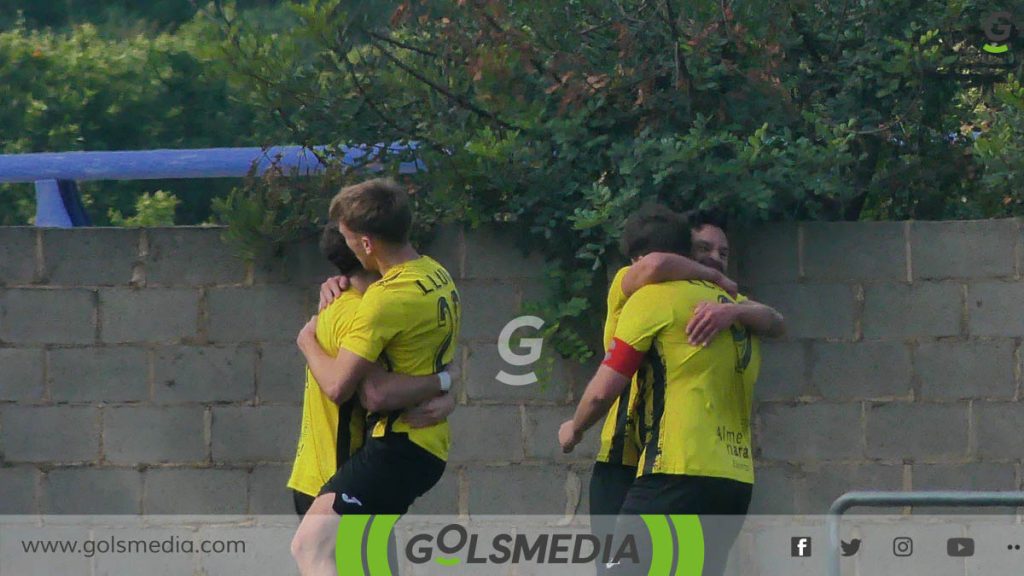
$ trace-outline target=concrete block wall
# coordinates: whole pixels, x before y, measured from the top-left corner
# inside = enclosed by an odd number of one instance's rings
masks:
[[[283,259],[252,263],[236,258],[220,240],[221,230],[212,228],[44,230],[0,227],[0,513],[292,513],[291,495],[285,488],[299,430],[304,370],[294,339],[300,327],[315,312],[319,283],[332,272],[312,242],[291,248]],[[584,372],[567,363],[557,362],[544,384],[514,389],[493,379],[505,365],[497,355],[497,338],[505,323],[519,315],[525,291],[544,273],[542,261],[513,252],[500,232],[479,232],[468,242],[461,230],[443,230],[426,252],[443,262],[458,280],[465,312],[458,359],[453,367],[459,408],[450,420],[456,439],[444,480],[415,506],[422,513],[576,510],[596,447],[596,437],[569,459],[560,454],[555,437],[556,426],[571,415]]]
[[[753,508],[764,513],[823,513],[834,498],[851,489],[926,490],[932,489],[1019,490],[1022,486],[1024,406],[1021,402],[1021,344],[1024,333],[1024,286],[1022,279],[1022,228],[1018,219],[984,221],[774,224],[747,231],[735,246],[739,277],[755,298],[774,305],[790,319],[789,337],[764,346],[764,368],[758,384],[755,429],[759,473]]]
[[[221,230],[208,228],[44,230],[0,227],[0,513],[291,513],[290,496],[284,487],[297,439],[304,368],[294,342],[297,331],[315,309],[318,283],[331,272],[311,243],[291,248],[284,259],[255,263],[239,260],[219,241]],[[1024,332],[1021,229],[1016,219],[981,222],[788,224],[766,226],[733,234],[738,275],[746,291],[786,313],[791,331],[784,340],[766,343],[755,418],[758,470],[754,510],[768,513],[822,513],[834,497],[850,489],[970,488],[1015,490],[1021,486],[1024,414],[1020,402],[1020,347]],[[517,388],[498,383],[496,373],[530,371],[506,365],[497,352],[498,333],[536,290],[545,265],[540,257],[524,257],[500,231],[444,229],[426,251],[447,266],[457,280],[463,299],[463,328],[455,374],[458,409],[451,418],[454,447],[442,482],[413,508],[423,513],[585,512],[589,471],[596,444],[596,430],[570,458],[561,454],[555,439],[558,424],[569,416],[593,368],[560,361],[538,370],[539,383]]]

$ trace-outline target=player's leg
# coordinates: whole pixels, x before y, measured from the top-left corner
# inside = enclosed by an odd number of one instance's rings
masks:
[[[304,517],[292,541],[291,550],[303,576],[317,576],[338,574],[335,563],[335,546],[340,517],[345,514],[375,514],[373,507],[364,507],[363,500],[372,505],[375,497],[374,488],[382,483],[380,467],[374,465],[374,451],[369,447],[364,447],[355,453],[351,459],[328,480]]]
[[[644,514],[699,515],[704,538],[704,575],[717,576],[724,572],[730,550],[742,526],[745,513],[750,501],[750,485],[729,479],[681,475],[653,474],[638,478],[629,492],[622,508],[622,521],[617,525],[616,542],[625,534],[642,535],[644,531],[639,515]]]
[[[340,516],[334,511],[335,493],[326,493],[316,498],[304,517],[291,543],[291,552],[303,576],[337,576],[335,560],[335,545]]]
[[[724,573],[730,552],[743,526],[752,496],[752,484],[727,479],[709,478],[705,490],[710,500],[714,503],[713,508],[701,520],[705,535],[706,563],[710,570],[704,571],[708,574],[716,575]]]
[[[601,462],[595,462],[590,479],[589,493],[591,532],[602,543],[606,542],[608,537],[614,534],[617,517],[628,492],[636,476],[636,467],[626,466]],[[599,557],[595,562],[598,574],[602,574],[604,570],[604,564]]]
[[[293,541],[292,550],[304,576],[328,574],[333,572],[320,572],[328,562],[334,571],[334,540],[340,516],[350,514],[405,514],[413,501],[437,484],[444,471],[445,463],[402,436],[396,436],[379,439],[371,439],[329,480],[305,517]]]
[[[616,576],[639,576],[647,574],[650,569],[650,561],[653,556],[653,544],[649,530],[643,516],[651,514],[666,515],[665,490],[666,482],[661,473],[656,475],[646,475],[635,478],[625,497],[616,520],[612,550],[617,551],[631,541],[631,547],[639,552],[638,561],[628,558],[611,558],[611,562],[606,565],[607,573]]]

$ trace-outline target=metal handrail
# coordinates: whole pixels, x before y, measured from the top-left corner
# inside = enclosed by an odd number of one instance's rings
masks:
[[[246,176],[255,167],[258,175],[275,165],[301,177],[321,173],[323,166],[316,154],[326,147],[279,146],[264,149],[255,147],[194,149],[10,154],[0,155],[0,183],[34,183],[37,197],[36,226],[68,227],[88,224],[74,183],[81,181],[115,180],[192,179],[238,177]],[[383,153],[400,153],[416,150],[416,142],[397,143],[338,147],[343,162],[350,166],[370,166]],[[399,174],[411,174],[427,169],[422,161],[415,158],[399,164]]]
[[[848,492],[836,499],[830,508],[827,519],[829,536],[829,546],[826,552],[829,576],[840,576],[840,521],[843,514],[849,509],[857,506],[876,507],[905,506],[945,506],[964,507],[969,506],[986,507],[1009,506],[1017,507],[1024,506],[1024,492],[980,492],[958,491],[878,492]]]

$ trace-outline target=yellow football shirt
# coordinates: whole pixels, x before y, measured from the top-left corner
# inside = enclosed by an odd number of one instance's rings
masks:
[[[439,372],[454,359],[461,318],[459,294],[452,277],[444,267],[429,257],[423,256],[389,269],[385,275],[367,289],[354,319],[342,342],[342,347],[372,362],[380,360],[389,371],[416,376],[429,375]],[[450,437],[447,421],[429,427],[414,429],[400,418],[401,412],[370,415],[373,438],[395,433],[407,434],[411,441],[443,460],[447,459]]]
[[[360,405],[358,396],[354,396],[340,406],[334,403],[321,389],[308,367],[306,373],[300,436],[292,471],[287,486],[299,492],[315,497],[323,486],[355,451],[362,447],[365,424],[365,412]],[[353,289],[345,292],[318,315],[316,329],[317,340],[323,349],[332,356],[337,356],[343,336],[358,310],[362,294]]]
[[[753,483],[750,420],[753,386],[760,363],[759,345],[748,329],[739,325],[722,332],[705,347],[689,345],[685,328],[696,307],[702,301],[735,302],[715,284],[701,281],[677,281],[646,286],[637,291],[624,306],[617,324],[615,338],[646,354],[643,369],[650,370],[651,384],[642,391],[640,436],[643,447],[637,475],[658,473],[718,477]]]
[[[627,387],[613,403],[604,421],[601,431],[599,448],[596,459],[600,462],[630,466],[636,466],[639,460],[640,450],[638,439],[636,419],[637,415],[636,404],[639,386],[638,377],[642,381],[643,375],[638,372]],[[622,281],[630,267],[620,268],[612,280],[607,297],[607,314],[604,326],[603,346],[606,351],[610,347],[622,309],[628,299],[622,289]]]

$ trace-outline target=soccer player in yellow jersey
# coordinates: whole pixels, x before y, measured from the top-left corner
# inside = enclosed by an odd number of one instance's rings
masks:
[[[666,262],[660,257],[667,251],[690,252],[686,236],[674,231],[689,229],[689,222],[685,217],[659,205],[645,205],[631,218],[623,235],[623,254],[636,257],[636,264],[621,268],[614,276],[607,296],[607,315],[604,327],[603,344],[606,350],[610,345],[622,310],[630,294],[644,285],[673,280],[706,280],[717,284],[731,294],[736,294],[736,284],[717,268],[680,256]],[[636,476],[641,450],[638,434],[639,416],[637,409],[638,392],[645,381],[644,375],[635,375],[611,405],[601,430],[600,445],[590,478],[589,497],[592,532],[603,541],[615,528],[615,519]],[[653,235],[648,232],[666,228],[672,231],[669,235]],[[640,256],[653,250],[662,250],[650,258]]]
[[[340,514],[404,514],[414,500],[436,485],[444,472],[449,446],[448,423],[414,429],[402,416],[402,410],[448,391],[452,380],[443,368],[453,360],[460,327],[460,298],[451,275],[437,261],[419,254],[409,243],[412,214],[407,192],[390,180],[372,180],[343,189],[331,202],[330,216],[365,269],[381,273],[381,278],[368,287],[335,358],[322,349],[315,339],[315,325],[304,328],[297,341],[315,378],[333,400],[343,402],[356,394],[370,414],[367,425],[370,432],[365,444],[328,482],[304,518],[292,543],[292,552],[303,574],[335,574],[334,542]]]
[[[307,367],[303,400],[302,420],[298,445],[291,475],[286,485],[292,490],[296,511],[300,516],[305,514],[324,485],[363,444],[366,413],[355,394],[339,406],[325,394]],[[378,274],[365,271],[353,252],[347,245],[336,224],[329,224],[324,228],[319,244],[321,253],[351,284],[351,288],[321,310],[317,318],[316,335],[318,343],[329,354],[336,355],[346,331],[360,304],[362,295],[370,284],[380,278]],[[444,419],[454,408],[454,402],[450,395],[444,394],[406,412],[405,419],[413,421],[414,425],[433,425]]]
[[[608,452],[602,450],[601,457],[631,449],[639,451],[637,477],[628,491],[620,513],[745,514],[753,478],[749,424],[752,391],[759,364],[758,344],[746,327],[733,321],[754,324],[767,333],[776,330],[777,313],[761,305],[740,305],[728,294],[710,282],[670,282],[640,287],[628,271],[621,274],[622,291],[637,290],[614,318],[614,303],[610,295],[609,322],[615,324],[608,355],[584,394],[574,419],[564,423],[558,434],[564,450],[571,451],[584,432],[605,414],[614,402],[630,399],[633,406],[617,412],[627,420],[617,420]],[[675,253],[676,259],[686,252],[691,240],[689,227],[666,215],[667,209],[657,207],[630,218],[623,236],[625,252],[634,260],[649,252]],[[734,313],[697,316],[695,310],[707,308],[708,302],[738,310],[728,325],[730,332],[717,337],[704,326]],[[717,533],[707,542],[709,567],[721,564],[736,533]],[[639,391],[629,396],[629,380],[638,374],[636,387]]]

